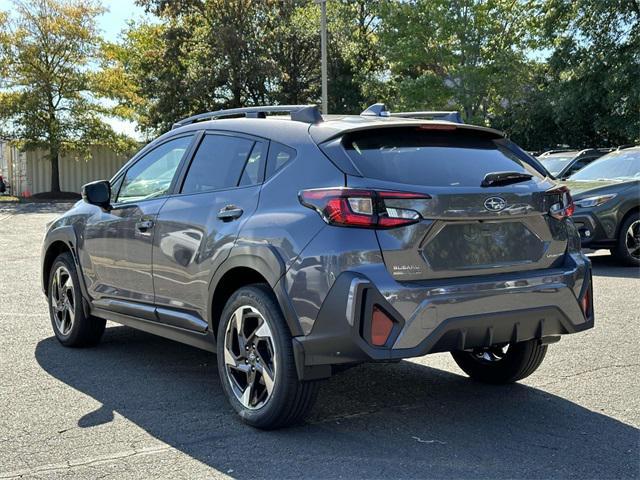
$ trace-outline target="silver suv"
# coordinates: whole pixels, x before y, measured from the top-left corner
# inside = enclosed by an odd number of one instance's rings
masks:
[[[206,113],[178,122],[173,129],[143,148],[110,180],[85,185],[82,201],[50,225],[43,244],[42,277],[55,335],[66,347],[96,344],[105,329],[105,318],[217,353],[220,381],[231,404],[245,422],[260,428],[276,428],[301,420],[312,407],[321,381],[346,367],[369,361],[388,361],[447,351],[472,379],[492,383],[514,382],[531,374],[542,362],[548,346],[564,335],[593,327],[590,261],[580,252],[580,238],[570,218],[574,207],[568,189],[555,185],[542,165],[495,130],[439,119],[437,112],[393,115],[378,103],[359,115],[323,118],[314,106],[257,107]]]

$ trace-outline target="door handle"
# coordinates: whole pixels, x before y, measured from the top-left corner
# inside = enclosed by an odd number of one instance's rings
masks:
[[[154,223],[153,220],[146,219],[142,219],[135,224],[135,225],[138,231],[145,232],[153,227]]]
[[[217,217],[224,221],[228,221],[233,220],[239,218],[243,214],[243,210],[237,206],[231,205],[227,205],[218,212]]]

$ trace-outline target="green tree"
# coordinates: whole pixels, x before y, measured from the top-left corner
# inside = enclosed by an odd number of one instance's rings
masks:
[[[515,140],[532,149],[564,143],[579,146],[625,143],[639,139],[639,82],[638,0],[455,0],[330,0],[328,4],[329,58],[329,112],[353,114],[372,102],[384,101],[396,110],[457,109],[468,122],[492,125],[506,130]],[[318,103],[320,95],[319,6],[304,0],[137,0],[161,22],[133,25],[126,31],[122,44],[110,46],[113,87],[121,85],[121,113],[134,112],[142,128],[150,132],[165,131],[179,117],[214,109],[268,103]]]
[[[526,50],[532,40],[530,33],[534,20],[529,2],[506,0],[414,0],[403,2],[388,0],[383,5],[381,16],[381,37],[382,49],[390,65],[390,79],[397,84],[398,94],[394,104],[403,109],[452,108],[460,109],[465,119],[470,122],[487,123],[494,114],[518,100],[528,69]]]
[[[139,129],[149,137],[159,131],[167,131],[176,119],[187,116],[199,106],[195,101],[213,104],[210,77],[191,71],[191,67],[198,62],[189,46],[193,41],[193,31],[189,31],[179,21],[169,21],[161,23],[153,23],[131,24],[123,33],[122,43],[105,45],[104,71],[124,88],[112,90],[120,108],[126,111],[131,119],[137,123]]]
[[[578,147],[587,147],[601,145],[617,145],[640,140],[640,42],[640,8],[637,0],[547,0],[542,8],[543,28],[543,41],[552,52],[547,62],[547,90],[555,124],[558,128],[558,142]]]
[[[98,4],[81,0],[28,0],[14,2],[13,15],[2,14],[5,20],[0,24],[0,64],[3,71],[0,83],[0,119],[6,134],[21,141],[25,147],[43,146],[48,150],[51,167],[51,192],[60,192],[59,169],[59,156],[67,151],[86,152],[89,145],[99,143],[125,148],[130,145],[125,138],[116,134],[104,121],[104,116],[112,113],[98,95],[105,90],[101,73],[94,68],[100,57],[100,38],[95,19],[103,10]]]
[[[318,102],[320,98],[320,71],[319,14],[318,6],[305,0],[291,0],[277,3],[268,18],[266,43],[269,47],[266,60],[272,62],[269,75],[268,96],[268,101],[282,104],[301,104]]]
[[[532,149],[539,150],[564,144],[577,148],[611,146],[640,142],[640,35],[639,20],[640,12],[637,1],[619,0],[605,1],[595,0],[547,0],[538,4],[535,16],[540,20],[536,32],[538,44],[544,54],[532,67],[533,74],[527,85],[523,98],[496,118],[494,124],[510,133],[514,140]]]
[[[381,0],[336,0],[328,2],[328,30],[329,46],[328,79],[329,111],[333,113],[354,113],[362,111],[365,106],[384,100],[389,93],[388,84],[384,80],[386,64],[379,45],[379,37],[381,4]],[[316,32],[319,24],[319,19],[315,24]]]
[[[133,25],[126,30],[122,44],[112,46],[112,68],[128,78],[136,93],[137,99],[125,98],[123,105],[133,108],[143,129],[150,131],[166,131],[177,118],[208,110],[269,103],[318,103],[320,99],[320,63],[319,6],[307,0],[266,0],[258,2],[246,0],[138,0],[139,4],[158,17],[161,22]],[[380,74],[383,61],[378,52],[377,37],[379,0],[336,0],[329,2],[329,87],[330,111],[337,113],[360,111],[364,105],[377,101],[385,83]]]
[[[271,1],[257,2],[246,0],[205,0],[172,1],[142,0],[138,3],[160,18],[161,25],[149,24],[132,25],[125,33],[123,44],[115,48],[114,68],[125,71],[137,88],[139,98],[144,100],[139,105],[139,117],[144,128],[153,131],[165,131],[179,117],[202,111],[266,103],[273,84],[275,62],[272,53],[268,48],[273,36],[270,26],[280,2]]]

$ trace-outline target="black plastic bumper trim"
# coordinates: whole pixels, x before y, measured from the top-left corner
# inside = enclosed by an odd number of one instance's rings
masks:
[[[364,340],[362,324],[369,310],[374,303],[380,304],[386,312],[395,318],[400,326],[404,325],[402,318],[375,287],[364,276],[351,272],[345,272],[339,276],[326,298],[310,334],[294,338],[294,348],[299,378],[304,379],[319,378],[330,375],[330,368],[314,370],[310,367],[326,366],[373,361],[382,361],[422,356],[431,353],[477,348],[504,343],[511,343],[537,339],[544,343],[554,343],[560,335],[579,332],[594,327],[593,313],[581,323],[575,324],[557,307],[552,305],[501,312],[496,312],[448,318],[441,323],[417,346],[409,349],[395,349],[391,348],[401,328],[393,331],[393,339],[384,347],[374,347]],[[349,286],[354,278],[360,278],[368,282],[361,290],[356,308],[361,314],[351,327],[345,315]],[[591,284],[590,268],[586,275],[580,298]]]

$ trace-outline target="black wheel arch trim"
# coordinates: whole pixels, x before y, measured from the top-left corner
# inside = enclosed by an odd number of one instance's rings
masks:
[[[634,203],[624,210],[624,214],[621,215],[618,224],[616,228],[616,239],[619,239],[622,232],[622,228],[629,217],[635,214],[640,214],[640,205]]]
[[[431,353],[466,349],[504,342],[508,343],[536,339],[545,344],[553,342],[560,335],[579,332],[594,327],[594,319],[592,302],[588,318],[576,324],[561,310],[555,306],[534,307],[511,311],[477,314],[449,318],[440,323],[426,338],[413,348],[395,349],[389,343],[384,347],[374,347],[365,340],[357,319],[350,325],[345,313],[347,312],[349,285],[352,279],[358,277],[352,272],[343,272],[336,281],[322,307],[311,333],[294,339],[294,350],[299,376],[302,380],[321,378],[331,375],[328,367],[344,363],[349,364],[371,361],[386,361],[421,356]],[[362,312],[360,319],[368,318],[371,310],[369,298],[373,295],[376,303],[383,307],[394,320],[401,321],[400,317],[373,285],[367,282],[362,290],[366,297],[359,301],[357,309]],[[587,266],[577,300],[591,287],[591,268]]]
[[[45,270],[45,260],[52,245],[58,242],[64,243],[70,252],[74,261],[75,266],[78,277],[78,281],[83,299],[83,307],[85,314],[89,314],[91,302],[91,298],[86,287],[83,271],[78,258],[77,247],[77,236],[74,227],[70,225],[66,225],[53,228],[47,233],[43,242],[41,268],[41,284],[44,295],[48,295],[48,276],[49,272]]]
[[[209,305],[213,305],[213,298],[216,290],[225,274],[235,268],[241,267],[253,270],[260,274],[272,288],[293,337],[303,335],[303,331],[289,297],[283,285],[280,281],[286,272],[286,264],[276,249],[270,245],[236,244],[227,258],[215,272],[210,283],[209,294]],[[209,327],[213,332],[213,317],[209,315]]]

